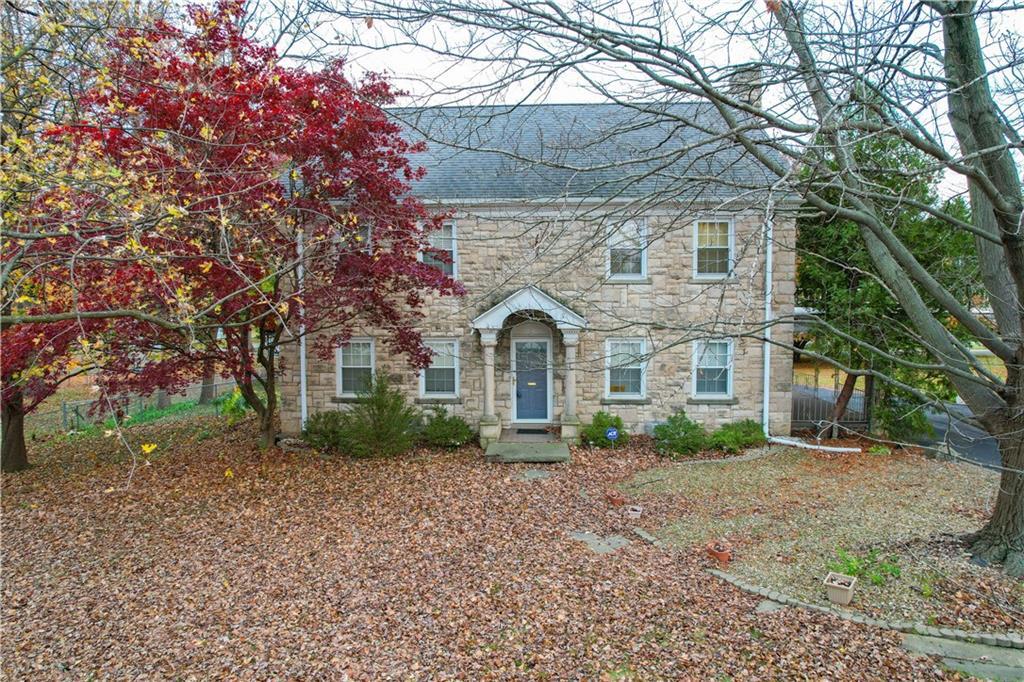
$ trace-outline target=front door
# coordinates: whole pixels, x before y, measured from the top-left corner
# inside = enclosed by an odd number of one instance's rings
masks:
[[[549,420],[548,407],[548,340],[513,340],[513,354],[515,409],[515,421],[530,421],[545,422]]]

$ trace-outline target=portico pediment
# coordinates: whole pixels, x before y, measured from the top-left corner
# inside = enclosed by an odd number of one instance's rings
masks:
[[[530,285],[517,291],[471,321],[472,327],[478,330],[500,330],[509,315],[532,310],[543,312],[551,318],[560,331],[577,331],[588,327],[587,320],[535,286]]]

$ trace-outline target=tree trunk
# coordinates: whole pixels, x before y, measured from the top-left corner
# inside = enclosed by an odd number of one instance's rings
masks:
[[[156,409],[164,409],[169,408],[171,404],[170,397],[166,390],[162,389],[158,389],[156,393]]]
[[[208,360],[203,363],[203,374],[201,388],[197,404],[204,405],[212,403],[214,398],[215,384],[216,375],[215,374],[213,361]]]
[[[1002,562],[1007,573],[1016,577],[1024,576],[1024,472],[1024,439],[1020,435],[1024,429],[1024,415],[1006,422],[1000,430],[1001,436],[997,436],[1003,469],[994,510],[988,523],[978,532],[968,537],[971,553],[975,558],[995,563]]]
[[[276,380],[274,356],[273,352],[269,352],[262,363],[265,374],[266,399],[265,404],[266,409],[261,416],[260,425],[260,435],[259,444],[261,448],[268,448],[275,445],[276,429],[275,421],[276,411]]]
[[[837,425],[839,421],[845,414],[850,400],[853,394],[857,380],[857,375],[847,374],[840,392],[837,397],[836,403],[833,410],[831,418],[833,425]]]
[[[29,465],[24,434],[24,418],[23,399],[20,392],[16,392],[8,401],[4,401],[2,405],[2,452],[0,452],[0,469],[8,473],[27,469]]]

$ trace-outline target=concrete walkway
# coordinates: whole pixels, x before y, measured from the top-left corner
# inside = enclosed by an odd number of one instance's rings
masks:
[[[903,638],[903,647],[913,653],[940,657],[945,667],[982,679],[1004,681],[1015,681],[1024,679],[1024,650],[986,645],[911,634],[906,634]]]
[[[488,446],[485,453],[485,461],[503,463],[556,463],[570,461],[570,452],[567,444],[559,442],[543,442],[515,443],[499,441]]]

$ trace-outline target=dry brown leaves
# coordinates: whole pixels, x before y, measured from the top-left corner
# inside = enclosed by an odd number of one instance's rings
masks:
[[[421,451],[393,461],[324,460],[313,454],[259,453],[248,430],[221,431],[199,442],[193,426],[179,423],[177,436],[162,432],[152,465],[139,468],[129,489],[123,488],[128,464],[105,461],[85,467],[50,465],[3,480],[3,674],[12,679],[156,678],[499,679],[780,679],[928,679],[948,677],[933,661],[908,657],[895,635],[800,610],[755,615],[757,600],[704,573],[704,555],[654,548],[630,533],[633,523],[605,502],[603,492],[642,469],[660,464],[649,452],[576,450],[573,464],[550,467],[552,478],[535,481],[511,480],[525,467],[485,464],[476,448],[450,454]],[[626,534],[634,542],[612,555],[597,555],[566,536],[573,530]],[[81,442],[81,449],[109,447]],[[153,438],[139,426],[142,441]]]

